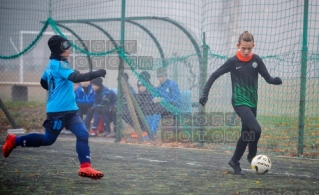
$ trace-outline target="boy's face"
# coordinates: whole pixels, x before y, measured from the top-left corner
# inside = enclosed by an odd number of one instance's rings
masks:
[[[166,77],[163,76],[159,76],[157,77],[160,84],[162,84],[166,81]]]
[[[61,54],[59,55],[61,56],[67,59],[68,59],[71,53],[71,48],[70,48],[66,50]]]
[[[92,84],[92,87],[94,91],[97,91],[99,88],[99,86],[94,84]]]
[[[254,42],[246,42],[242,40],[241,41],[240,45],[238,42],[237,46],[242,56],[247,57],[252,53],[252,49],[254,48]]]
[[[139,91],[143,93],[144,92],[146,91],[146,87],[142,85],[141,84],[138,88]]]
[[[81,85],[85,87],[88,87],[90,85],[90,81],[83,81],[85,82],[81,82]]]

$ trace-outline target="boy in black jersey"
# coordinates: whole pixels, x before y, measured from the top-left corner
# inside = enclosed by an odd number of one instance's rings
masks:
[[[271,77],[266,68],[264,63],[258,55],[251,53],[254,46],[254,38],[252,34],[245,30],[239,37],[237,46],[239,50],[237,51],[236,55],[230,58],[218,69],[212,73],[205,86],[199,102],[204,107],[208,99],[209,91],[215,80],[224,74],[230,72],[232,83],[232,105],[235,111],[241,119],[242,125],[241,135],[237,143],[235,152],[228,164],[233,168],[236,174],[243,175],[239,162],[246,149],[248,143],[249,151],[247,158],[249,164],[256,155],[258,142],[261,134],[261,128],[256,118],[258,95],[258,73],[270,84],[278,85],[282,84],[282,80],[278,77]]]

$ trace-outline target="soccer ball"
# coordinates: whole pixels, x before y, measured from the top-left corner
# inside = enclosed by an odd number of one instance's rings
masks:
[[[251,168],[256,171],[257,174],[264,174],[268,172],[271,168],[271,162],[270,158],[265,155],[259,155],[255,156],[252,160],[251,164]]]

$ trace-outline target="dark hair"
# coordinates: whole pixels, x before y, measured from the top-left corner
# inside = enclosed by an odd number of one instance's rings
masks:
[[[167,69],[165,67],[161,67],[157,69],[157,77],[167,77]]]
[[[129,77],[127,73],[125,71],[123,74],[124,78],[128,81]]]
[[[241,41],[242,40],[246,42],[254,42],[254,38],[252,34],[247,31],[244,31],[239,37],[238,42],[240,45]]]
[[[100,77],[96,78],[91,81],[91,83],[100,87],[103,87],[103,79]]]

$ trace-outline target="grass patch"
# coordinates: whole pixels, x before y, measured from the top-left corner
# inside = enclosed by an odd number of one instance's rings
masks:
[[[61,136],[56,143],[48,147],[16,148],[8,158],[0,158],[0,168],[3,174],[0,174],[0,194],[92,194],[204,194],[231,195],[236,194],[243,195],[248,193],[250,189],[271,189],[278,194],[283,194],[284,189],[296,190],[300,189],[309,190],[317,189],[318,177],[318,161],[292,158],[281,158],[270,156],[273,163],[270,173],[263,175],[258,175],[251,171],[247,161],[242,158],[241,165],[248,177],[235,176],[227,163],[232,154],[220,151],[206,150],[188,150],[164,147],[147,146],[138,144],[128,144],[110,143],[99,141],[99,138],[91,138],[90,144],[93,166],[105,174],[103,179],[97,181],[79,177],[77,173],[79,165],[74,146],[76,141],[74,136]],[[0,134],[0,141],[4,141],[5,136]],[[53,161],[55,163],[47,163]]]
[[[42,129],[42,124],[46,117],[45,107],[45,103],[39,102],[27,101],[29,102],[22,102],[6,101],[8,102],[4,102],[4,104],[12,118],[19,127],[23,128],[28,131],[38,131]],[[1,111],[0,114],[0,122],[1,126],[0,129],[1,131],[5,131],[8,129],[13,128],[3,111]]]
[[[240,134],[241,126],[228,126],[204,127],[205,131],[201,135],[200,128],[187,124],[179,127],[178,131],[174,126],[168,127],[163,127],[162,125],[158,131],[158,135],[162,143],[181,143],[175,145],[180,146],[181,144],[187,147],[197,146],[201,139],[205,144],[204,148],[210,149],[229,150],[234,150],[237,141]],[[298,117],[286,116],[265,116],[259,115],[257,118],[262,128],[262,135],[259,141],[259,152],[295,157],[298,156],[298,142],[299,138]],[[46,117],[45,108],[45,103],[39,102],[16,102],[8,101],[4,103],[12,117],[18,125],[28,131],[42,131],[43,129],[42,124]],[[319,117],[305,117],[304,133],[303,140],[303,157],[312,158],[319,158],[319,130]],[[5,115],[1,110],[0,112],[0,131],[5,131],[12,127]],[[124,138],[128,138],[134,130],[127,125],[123,131]],[[162,124],[166,124],[164,121]]]
[[[299,134],[298,121],[298,117],[284,116],[258,116],[257,119],[261,125],[262,129],[262,135],[259,141],[259,152],[275,154],[276,155],[283,155],[293,157],[297,157],[298,155]],[[190,127],[186,125],[178,128],[172,127],[161,127],[161,135],[162,141],[167,142],[196,143],[202,141],[208,145],[213,149],[234,150],[241,132],[241,125],[235,126],[228,126],[204,127],[204,131],[200,132],[200,127]],[[319,131],[317,131],[319,124],[319,117],[305,117],[304,133],[302,138],[303,140],[303,151],[301,155],[308,158],[319,158]]]

